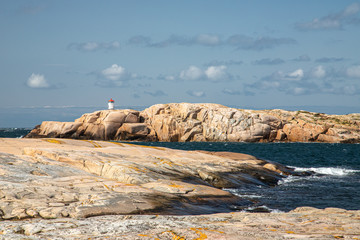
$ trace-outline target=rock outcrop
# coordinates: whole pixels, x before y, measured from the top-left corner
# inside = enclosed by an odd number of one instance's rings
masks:
[[[250,185],[274,186],[280,179],[290,174],[295,174],[291,169],[278,164],[265,161],[246,154],[228,153],[191,152],[154,147],[149,147],[111,142],[85,141],[66,139],[59,140],[51,138],[43,139],[0,139],[0,220],[31,218],[35,217],[48,218],[70,217],[74,218],[116,214],[165,213],[177,214],[227,212],[231,210],[231,206],[248,207],[252,203],[220,189]]]
[[[107,110],[86,114],[73,122],[44,122],[29,133],[26,137],[51,137],[100,140],[124,140],[185,142],[192,141],[269,142],[279,141],[300,142],[360,143],[360,114],[338,115],[328,115],[320,113],[314,113],[302,111],[266,110],[259,111],[235,109],[216,104],[202,104],[176,103],[174,104],[158,104],[150,107],[141,112],[132,110]]]
[[[184,239],[335,239],[339,238],[356,239],[360,231],[360,211],[349,211],[335,208],[319,209],[308,207],[301,207],[287,213],[260,213],[232,212],[253,203],[218,188],[224,187],[239,187],[253,184],[271,186],[287,175],[294,174],[291,169],[279,164],[258,159],[250,155],[224,152],[212,152],[186,151],[113,142],[48,138],[44,139],[0,139],[0,239]]]

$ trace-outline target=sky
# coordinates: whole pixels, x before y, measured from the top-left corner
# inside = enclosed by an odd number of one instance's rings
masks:
[[[46,120],[72,121],[87,111],[106,109],[108,99],[113,98],[117,108],[129,107],[136,108],[146,107],[160,103],[188,102],[195,103],[216,103],[239,108],[260,109],[283,108],[289,110],[305,110],[335,114],[345,114],[360,111],[360,1],[336,0],[299,1],[277,0],[196,0],[142,0],[96,0],[59,1],[51,0],[0,0],[0,127],[31,127]]]

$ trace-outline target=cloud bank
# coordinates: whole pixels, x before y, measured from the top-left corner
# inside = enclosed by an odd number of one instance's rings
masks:
[[[360,78],[360,66],[353,66],[346,69],[346,71],[336,71],[332,69],[326,69],[324,66],[320,65],[308,70],[305,70],[301,68],[288,72],[278,71],[266,76],[251,84],[244,84],[244,90],[252,92],[265,92],[274,90],[291,95],[302,95],[323,94],[346,95],[360,95],[360,87],[357,85],[347,81],[349,77],[354,78]]]
[[[295,26],[296,29],[304,31],[319,30],[340,30],[344,28],[344,26],[351,24],[359,24],[360,20],[358,16],[357,16],[360,11],[360,4],[358,3],[353,3],[347,7],[343,10],[336,13],[327,15],[319,18],[315,18],[309,22],[297,23]]]
[[[114,41],[112,42],[91,42],[77,43],[73,43],[69,44],[67,48],[70,50],[76,50],[86,52],[93,52],[101,50],[115,50],[120,48],[120,44],[118,41]]]
[[[146,47],[163,48],[173,46],[204,46],[208,47],[227,46],[231,46],[237,49],[250,50],[259,51],[276,47],[283,45],[291,44],[295,44],[298,42],[291,38],[276,38],[265,36],[255,38],[250,36],[239,34],[230,36],[230,37],[223,39],[217,34],[199,34],[195,36],[191,36],[171,35],[167,39],[159,41],[153,41],[150,37],[141,35],[133,36],[128,40],[128,44],[135,45],[141,45]]]

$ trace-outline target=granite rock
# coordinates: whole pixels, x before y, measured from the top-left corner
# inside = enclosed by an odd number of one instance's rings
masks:
[[[33,129],[26,137],[48,137],[101,140],[152,141],[184,142],[191,141],[219,141],[242,142],[272,142],[276,141],[295,142],[315,142],[360,143],[360,114],[338,115],[328,115],[320,113],[314,113],[303,111],[265,110],[247,110],[231,108],[217,104],[204,104],[174,103],[172,104],[160,104],[154,105],[140,112],[133,110],[105,110],[85,114],[73,122],[44,122]]]

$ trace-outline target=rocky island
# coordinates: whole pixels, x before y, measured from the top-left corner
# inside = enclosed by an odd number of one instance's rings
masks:
[[[103,110],[85,114],[73,122],[63,122],[45,121],[33,129],[26,137],[31,138],[65,138],[94,140],[155,141],[180,142],[195,141],[218,141],[241,142],[315,142],[338,143],[360,143],[360,113],[344,115],[331,115],[301,111],[269,110],[245,110],[232,108],[217,104],[204,104],[175,103],[171,104],[160,104],[154,105],[142,111],[138,111],[126,109],[120,110]]]
[[[290,168],[245,154],[222,152],[186,151],[105,141],[62,139],[49,138],[39,139],[14,139],[0,138],[0,239],[200,239],[334,239],[338,238],[358,239],[360,230],[360,211],[349,211],[335,208],[319,209],[308,207],[301,207],[287,213],[251,213],[238,211],[254,203],[234,195],[221,188],[242,187],[249,185],[275,186],[279,180],[291,175],[308,173],[296,173]]]

